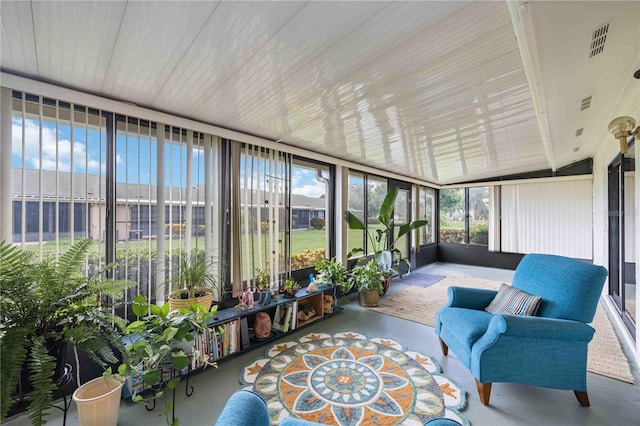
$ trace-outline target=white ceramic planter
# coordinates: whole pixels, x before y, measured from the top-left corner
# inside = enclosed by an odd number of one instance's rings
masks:
[[[73,399],[77,406],[79,421],[81,426],[116,426],[117,424],[123,383],[114,377],[99,377],[88,382],[80,386],[73,394]]]

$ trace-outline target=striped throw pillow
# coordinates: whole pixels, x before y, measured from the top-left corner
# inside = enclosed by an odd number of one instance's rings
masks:
[[[533,295],[505,284],[502,284],[496,296],[484,310],[494,314],[505,313],[527,316],[534,316],[538,310],[542,297]]]

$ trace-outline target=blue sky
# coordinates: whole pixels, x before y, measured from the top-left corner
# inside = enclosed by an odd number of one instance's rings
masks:
[[[42,163],[42,170],[56,171],[56,163],[60,172],[69,172],[71,168],[71,154],[73,150],[73,168],[75,173],[96,175],[100,174],[104,175],[106,170],[106,135],[89,127],[88,131],[83,127],[76,126],[73,145],[71,141],[71,129],[69,125],[59,125],[56,139],[56,124],[45,120],[42,127],[42,150],[40,150],[40,129],[38,120],[26,119],[24,127],[25,140],[24,153],[24,164],[27,169],[38,169]],[[143,137],[129,137],[128,141],[121,133],[116,140],[116,166],[117,182],[147,185],[157,183],[157,169],[156,165],[157,153],[156,144]],[[186,186],[186,171],[186,146],[165,144],[165,185]],[[324,183],[316,179],[316,171],[310,168],[293,166],[291,192],[317,198],[326,192]],[[14,116],[12,122],[12,137],[13,143],[12,168],[22,168],[22,120]],[[204,168],[203,151],[193,150],[193,185],[204,183]],[[244,164],[241,164],[241,183],[244,178]]]

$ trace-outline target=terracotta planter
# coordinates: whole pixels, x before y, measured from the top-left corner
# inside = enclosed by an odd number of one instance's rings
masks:
[[[382,284],[383,288],[383,294],[384,296],[387,292],[391,283],[391,277],[387,277],[383,280]]]
[[[182,308],[188,309],[191,303],[195,303],[202,306],[209,311],[213,300],[213,292],[210,290],[202,288],[197,288],[195,292],[203,292],[207,293],[203,296],[197,297],[193,299],[184,299],[180,297],[182,290],[174,292],[169,295],[169,302],[171,310],[176,310]]]
[[[375,290],[363,290],[359,292],[359,302],[361,306],[368,307],[374,307],[378,305],[380,295],[379,297],[378,291],[374,289]]]

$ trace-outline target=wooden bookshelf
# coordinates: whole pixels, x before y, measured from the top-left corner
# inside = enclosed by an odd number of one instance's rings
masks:
[[[307,292],[306,288],[302,288],[292,298],[279,295],[278,300],[265,305],[258,306],[250,310],[242,310],[235,308],[228,308],[217,312],[215,316],[208,320],[208,331],[196,337],[193,348],[208,354],[211,362],[225,359],[271,342],[313,322],[332,316],[342,311],[341,307],[334,305],[332,313],[323,314],[323,295],[333,289],[330,288],[311,293]],[[289,326],[283,330],[272,328],[273,333],[267,338],[259,340],[251,339],[250,334],[257,312],[268,312],[273,324],[278,307],[281,311],[286,303],[298,308],[309,302],[317,313],[307,320],[299,320],[293,317],[297,310],[292,309]],[[146,389],[142,383],[142,370],[126,379],[123,391],[124,398],[130,398],[134,390],[139,392]],[[183,371],[172,373],[179,375],[189,375],[201,370],[202,366],[198,365],[194,362]]]

